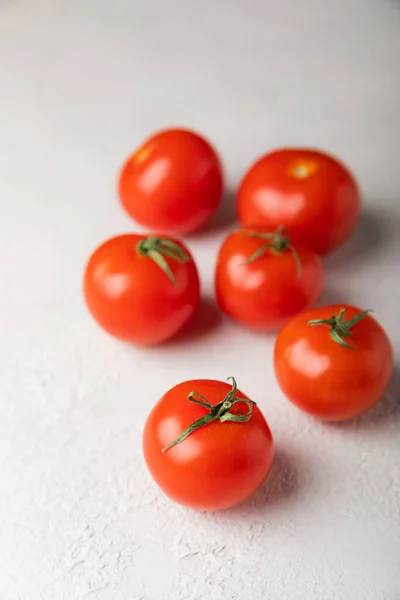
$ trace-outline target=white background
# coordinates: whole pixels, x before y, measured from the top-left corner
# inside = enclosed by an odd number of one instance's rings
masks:
[[[342,249],[325,260],[328,281],[322,302],[348,302],[373,309],[390,334],[398,357],[400,350],[399,288],[400,226],[400,2],[393,0],[178,0],[0,0],[0,600],[340,600],[400,600],[400,423],[399,378],[394,378],[389,392],[378,408],[352,423],[325,425],[300,413],[284,399],[274,380],[271,361],[274,337],[255,335],[219,317],[212,305],[215,251],[234,220],[229,201],[208,229],[187,239],[200,267],[206,306],[199,320],[174,342],[151,350],[130,348],[106,336],[88,317],[81,295],[81,277],[88,254],[107,237],[136,228],[118,205],[115,179],[122,160],[154,130],[171,125],[190,126],[210,137],[224,158],[230,197],[244,171],[259,154],[280,145],[313,145],[337,154],[352,167],[363,189],[364,214],[356,234]],[[146,472],[141,455],[141,433],[146,416],[155,401],[173,385],[188,378],[224,378],[235,374],[240,387],[260,404],[276,437],[277,456],[273,472],[262,490],[242,506],[219,514],[199,514],[175,506],[159,493]]]

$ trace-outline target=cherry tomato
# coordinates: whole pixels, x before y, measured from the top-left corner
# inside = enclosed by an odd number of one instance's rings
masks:
[[[220,203],[223,191],[223,178],[221,165],[217,154],[207,141],[196,133],[182,129],[171,129],[160,132],[148,139],[125,163],[119,176],[119,194],[122,204],[133,219],[145,227],[173,234],[183,234],[196,230],[203,226],[216,210]]]
[[[277,380],[283,392],[295,405],[314,416],[333,421],[349,419],[366,411],[379,401],[387,387],[393,368],[393,355],[390,342],[385,332],[376,320],[367,312],[348,305],[334,305],[315,309],[297,316],[289,322],[277,337],[274,354],[274,364]]]
[[[302,239],[318,253],[323,254],[333,251],[345,241],[354,229],[360,213],[361,203],[357,184],[348,170],[334,158],[320,151],[304,149],[282,149],[267,154],[261,158],[249,169],[240,185],[237,197],[237,209],[239,220],[244,227],[257,226],[274,229],[282,223],[287,227],[295,245]]]
[[[218,256],[215,277],[215,284],[217,301],[222,310],[235,320],[251,328],[262,331],[271,331],[279,329],[286,321],[296,314],[312,306],[318,298],[322,290],[324,275],[320,257],[314,252],[303,246],[292,247],[289,237],[283,228],[279,228],[274,234],[258,228],[252,228],[247,230],[240,229],[230,234],[223,243]]]
[[[181,242],[168,238],[130,234],[115,237],[107,241],[97,248],[90,258],[84,276],[84,294],[89,311],[102,328],[116,337],[139,344],[150,345],[159,343],[175,335],[193,316],[199,304],[199,280],[196,266],[188,250]]]
[[[159,401],[152,410],[145,425],[143,437],[143,448],[145,460],[152,477],[165,494],[176,502],[191,508],[202,510],[219,510],[235,505],[250,496],[263,482],[269,473],[273,460],[273,439],[267,423],[258,407],[236,388],[236,381],[232,377],[232,386],[223,382],[203,379],[183,382],[169,390]]]

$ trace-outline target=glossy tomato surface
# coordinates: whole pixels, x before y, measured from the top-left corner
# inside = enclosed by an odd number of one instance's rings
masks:
[[[84,296],[89,310],[94,318],[104,330],[118,338],[138,344],[151,345],[159,343],[175,335],[192,318],[199,304],[199,279],[196,266],[187,248],[181,242],[173,241],[185,251],[190,259],[182,264],[170,257],[164,257],[175,279],[175,285],[161,268],[148,256],[140,255],[137,249],[139,242],[148,239],[148,236],[126,234],[108,240],[95,250],[88,262],[84,276]]]
[[[221,163],[214,149],[204,138],[193,132],[182,129],[171,129],[160,132],[148,139],[125,163],[119,176],[119,195],[124,208],[135,221],[148,228],[174,234],[184,234],[195,230],[203,226],[216,210],[220,203],[223,191],[223,177]]]
[[[145,460],[152,477],[165,494],[175,502],[194,509],[205,510],[217,510],[227,508],[241,502],[253,493],[263,482],[269,473],[273,460],[273,439],[267,423],[258,407],[254,405],[252,417],[245,423],[214,421],[194,431],[187,439],[164,452],[162,450],[191,424],[208,412],[203,407],[188,401],[188,395],[194,391],[201,393],[213,406],[221,402],[232,387],[227,383],[213,380],[194,380],[184,382],[174,387],[165,394],[154,407],[146,422],[143,437],[143,448]],[[238,403],[234,405],[235,410],[243,414],[249,410],[245,403]],[[248,397],[238,391],[234,397]]]
[[[347,239],[356,225],[360,212],[361,204],[359,191],[356,182],[348,169],[334,158],[320,151],[305,149],[282,149],[267,154],[258,160],[247,172],[240,185],[237,197],[237,211],[240,222],[244,227],[257,226],[274,229],[281,224],[287,227],[294,243],[303,240],[321,255],[333,251]]]
[[[316,302],[323,289],[324,273],[320,257],[313,251],[300,245],[295,248],[300,264],[300,273],[292,251],[288,249],[281,253],[268,249],[258,258],[250,263],[246,261],[266,243],[261,239],[252,237],[249,233],[266,231],[256,228],[246,230],[238,230],[230,234],[223,243],[219,252],[215,274],[215,285],[217,301],[222,310],[232,318],[242,324],[258,331],[271,331],[278,330],[292,317],[299,312],[309,308]]]
[[[353,346],[355,350],[343,347],[331,339],[328,326],[310,326],[307,321],[317,319],[328,319],[334,314],[338,314],[341,308],[345,308],[345,319],[353,319],[361,310],[352,306],[340,305],[332,305],[312,310],[297,316],[287,324],[277,337],[274,354],[274,366],[277,379],[282,391],[295,405],[314,416],[329,420],[345,420],[356,416],[366,411],[379,401],[386,389],[393,369],[393,357],[391,344],[385,332],[376,320],[370,315],[363,318],[351,330],[352,337],[344,340]]]

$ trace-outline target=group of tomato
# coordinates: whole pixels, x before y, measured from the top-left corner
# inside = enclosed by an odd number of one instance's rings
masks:
[[[239,186],[236,201],[237,216],[241,227],[227,236],[220,249],[215,272],[215,292],[219,307],[231,318],[258,331],[279,331],[275,344],[274,365],[277,380],[285,395],[298,407],[315,416],[329,420],[343,420],[359,415],[377,403],[386,389],[393,369],[392,347],[386,333],[368,311],[346,305],[328,306],[311,310],[322,292],[324,275],[320,255],[333,251],[349,237],[357,222],[361,207],[358,186],[349,171],[333,157],[318,151],[287,148],[264,155],[248,170]],[[90,313],[109,334],[137,344],[154,345],[171,338],[191,320],[200,302],[199,274],[194,259],[185,244],[171,235],[183,235],[201,228],[217,209],[223,196],[223,173],[217,153],[204,138],[186,129],[167,130],[150,137],[125,163],[119,177],[119,197],[126,210],[135,221],[157,233],[120,235],[105,242],[91,255],[84,275],[84,294]],[[186,381],[170,389],[154,407],[146,422],[143,439],[144,456],[150,472],[161,489],[177,503],[203,510],[222,509],[241,502],[258,488],[269,473],[274,458],[273,441],[269,426],[256,404],[237,389],[234,377],[230,384],[212,380]]]

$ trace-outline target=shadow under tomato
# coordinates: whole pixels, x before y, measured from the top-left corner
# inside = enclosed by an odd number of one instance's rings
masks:
[[[184,344],[200,338],[210,333],[220,326],[222,316],[216,304],[210,298],[206,297],[201,300],[199,308],[191,321],[186,325],[184,329],[173,338],[167,341],[165,345],[171,347],[169,346]]]
[[[367,260],[372,253],[380,253],[391,243],[392,239],[397,237],[397,230],[394,226],[393,219],[376,209],[372,209],[367,207],[362,212],[357,226],[350,238],[339,248],[334,252],[324,258],[324,264],[327,269],[347,269]]]
[[[235,227],[239,227],[239,223],[237,222],[236,209],[236,192],[233,190],[227,190],[224,195],[221,204],[216,212],[201,230],[192,233],[189,237],[198,238],[220,232],[228,228],[235,229]]]
[[[395,367],[387,389],[381,400],[375,406],[365,413],[348,421],[336,422],[327,422],[326,425],[352,431],[364,429],[369,430],[384,427],[391,423],[395,423],[400,426],[400,366],[398,363]]]
[[[231,508],[226,512],[233,513],[238,512],[259,511],[262,507],[271,505],[296,496],[300,490],[300,475],[298,462],[293,454],[280,447],[276,447],[272,468],[266,480],[260,488],[249,498],[236,507]]]
[[[352,298],[349,295],[348,291],[344,292],[339,291],[339,290],[328,285],[324,289],[322,293],[315,306],[316,307],[320,307],[338,304],[342,304],[349,305],[353,304]]]

